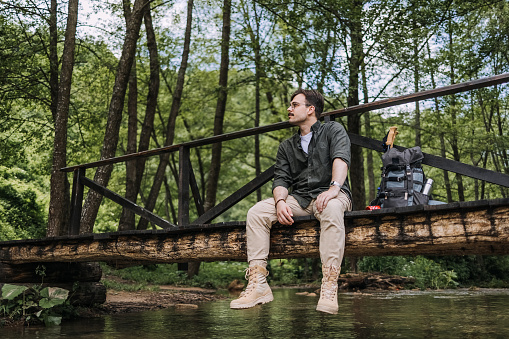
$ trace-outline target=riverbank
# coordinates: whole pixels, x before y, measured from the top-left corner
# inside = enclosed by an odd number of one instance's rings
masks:
[[[135,312],[150,310],[162,309],[171,307],[190,308],[197,307],[198,304],[227,298],[227,296],[217,293],[217,290],[199,288],[195,287],[181,287],[164,285],[158,287],[157,291],[144,290],[134,291],[120,291],[111,289],[107,290],[107,298],[104,304],[97,307],[99,311],[110,314],[118,313]]]
[[[194,308],[201,303],[231,298],[225,290],[209,289],[197,287],[166,285],[149,285],[140,290],[129,290],[128,286],[134,286],[136,282],[120,278],[114,275],[105,275],[104,279],[127,288],[123,290],[109,288],[107,291],[106,302],[91,310],[92,314],[96,312],[100,314],[110,314],[162,309],[171,307],[188,308]],[[346,291],[401,290],[405,288],[405,284],[412,283],[413,279],[404,277],[375,274],[342,274],[339,280],[339,291]],[[319,294],[320,284],[310,284],[288,285],[282,286],[272,285],[271,288],[299,288],[313,290],[315,295]],[[235,279],[229,286],[232,295],[239,294],[244,287],[244,282]]]
[[[197,307],[198,304],[205,302],[226,299],[230,297],[225,293],[221,293],[216,289],[208,289],[196,287],[186,287],[167,285],[161,285],[159,286],[148,286],[148,289],[135,291],[108,289],[106,302],[99,306],[99,310],[108,314],[132,312],[161,309],[172,307],[189,308]],[[340,291],[365,291],[401,290],[405,288],[405,284],[412,283],[414,279],[404,277],[375,274],[345,274],[340,276],[339,283],[339,287]],[[270,286],[273,288],[298,288],[314,290],[314,295],[319,294],[319,284],[300,284],[302,285],[278,286]],[[237,287],[231,294],[238,294],[243,289],[244,285],[241,281],[235,280],[229,285]],[[114,276],[106,276],[107,279],[113,279],[122,284],[129,284],[130,282]]]

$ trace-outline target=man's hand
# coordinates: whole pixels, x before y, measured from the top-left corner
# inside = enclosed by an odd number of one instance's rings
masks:
[[[291,209],[288,205],[284,200],[279,200],[276,206],[277,216],[279,222],[284,225],[292,225],[294,221],[292,217],[293,217],[293,214]]]
[[[340,192],[340,188],[334,185],[329,188],[329,190],[323,192],[317,196],[315,203],[316,209],[317,207],[318,212],[322,213],[322,212],[326,207],[329,201],[330,200],[338,196],[339,192]]]

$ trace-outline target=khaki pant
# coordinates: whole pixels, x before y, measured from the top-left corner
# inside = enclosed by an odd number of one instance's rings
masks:
[[[345,243],[344,212],[351,210],[351,202],[348,196],[342,190],[336,198],[330,200],[322,213],[318,212],[315,206],[315,200],[312,200],[310,204],[306,209],[302,209],[295,198],[289,195],[286,202],[292,210],[294,217],[299,216],[307,216],[313,214],[320,223],[320,239],[319,248],[322,265],[331,265],[340,266],[343,258]],[[246,232],[247,238],[247,250],[248,262],[255,260],[267,260],[269,252],[270,240],[270,230],[272,226],[277,220],[275,204],[273,197],[259,202],[248,211],[247,218]]]

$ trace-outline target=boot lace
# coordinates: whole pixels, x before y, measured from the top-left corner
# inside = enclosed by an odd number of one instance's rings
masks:
[[[322,297],[323,298],[329,300],[333,300],[337,292],[337,287],[338,289],[337,283],[329,281],[328,281],[324,283],[323,282],[321,291]]]
[[[330,266],[324,271],[325,275],[323,278],[321,293],[322,298],[330,300],[333,300],[337,293],[338,286],[337,282],[338,274],[338,268],[334,266]]]
[[[256,287],[258,283],[258,281],[257,274],[264,275],[254,267],[248,267],[245,271],[245,279],[248,280],[248,284],[245,290],[241,292],[240,297],[239,295],[240,298],[244,296],[249,295]],[[265,278],[268,274],[268,271],[265,275]]]

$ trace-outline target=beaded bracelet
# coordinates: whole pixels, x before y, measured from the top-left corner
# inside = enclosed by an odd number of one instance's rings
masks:
[[[281,198],[277,200],[275,204],[276,208],[278,206],[276,205],[280,202],[278,201],[285,201],[285,202],[287,201],[283,198]]]

